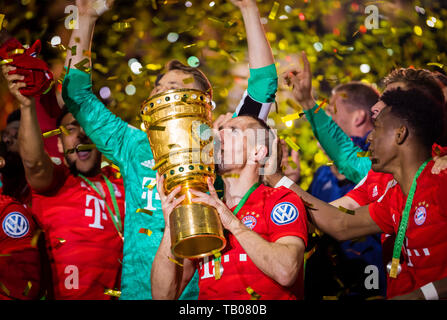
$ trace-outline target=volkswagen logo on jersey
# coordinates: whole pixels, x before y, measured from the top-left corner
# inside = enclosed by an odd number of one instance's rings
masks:
[[[421,206],[417,208],[414,215],[414,220],[416,224],[420,226],[421,225],[425,222],[427,214],[426,209],[424,206]]]
[[[254,216],[248,215],[242,218],[242,220],[243,224],[247,227],[251,229],[252,229],[256,226],[257,222],[257,220]]]
[[[273,208],[273,209],[271,213],[271,219],[275,224],[280,225],[284,225],[290,223],[294,221],[298,218],[299,214],[298,209],[291,203],[287,202],[283,202],[278,204]]]
[[[29,229],[29,223],[27,219],[24,215],[19,212],[10,212],[4,219],[2,225],[3,230],[5,234],[12,238],[20,238],[26,235]]]

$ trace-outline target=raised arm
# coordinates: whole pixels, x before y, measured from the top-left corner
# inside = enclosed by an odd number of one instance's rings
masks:
[[[303,51],[301,55],[302,64],[302,68],[294,68],[289,70],[282,74],[282,78],[292,89],[293,96],[302,107],[307,119],[311,125],[313,132],[323,148],[341,173],[345,175],[349,180],[357,183],[366,176],[371,167],[371,162],[369,158],[365,157],[358,157],[358,153],[364,151],[355,145],[349,136],[347,136],[335,122],[326,113],[322,108],[317,109],[318,107],[312,95],[312,83],[311,85],[312,76],[310,64],[305,53]]]
[[[241,10],[246,32],[248,49],[248,56],[250,72],[250,77],[248,81],[248,88],[241,101],[237,107],[235,115],[249,114],[260,118],[266,120],[272,104],[274,102],[278,84],[278,79],[272,51],[269,43],[267,39],[261,22],[258,8],[255,0],[232,0],[230,1]]]
[[[64,80],[62,93],[66,106],[84,129],[86,133],[104,155],[118,166],[120,166],[127,161],[132,154],[133,147],[137,145],[141,139],[146,139],[146,134],[142,131],[129,125],[124,121],[110,112],[98,98],[92,93],[91,74],[78,69],[87,68],[91,66],[90,52],[95,23],[99,16],[99,14],[107,9],[105,1],[79,0],[76,3],[79,9],[79,29],[73,30],[69,44],[70,47],[76,46],[76,50],[68,50],[65,66],[72,66],[68,69]],[[76,68],[73,67],[78,63],[82,63]]]
[[[9,66],[3,66],[2,69],[3,74],[8,83],[8,88],[19,104],[21,112],[21,117],[18,137],[19,145],[19,151],[24,167],[27,180],[32,189],[42,192],[46,191],[53,181],[53,164],[49,156],[44,149],[44,144],[40,128],[38,121],[34,103],[34,98],[31,99],[22,95],[18,89],[26,87],[25,83],[20,81],[24,79],[24,76],[17,74],[8,75],[9,72],[15,70],[15,67]]]

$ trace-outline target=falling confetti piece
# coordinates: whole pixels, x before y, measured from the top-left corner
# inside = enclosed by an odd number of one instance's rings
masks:
[[[295,110],[299,112],[302,112],[302,107],[295,101],[289,98],[287,100],[286,98],[286,103]],[[301,114],[300,115],[301,117]]]
[[[107,295],[115,297],[118,297],[118,299],[121,295],[121,291],[109,289],[105,289],[104,294]]]
[[[88,58],[84,58],[83,60],[74,65],[74,67],[78,69],[87,73],[88,73],[92,70],[88,67],[85,67],[85,65],[89,63],[89,59]]]
[[[0,288],[5,292],[7,296],[10,296],[10,292],[6,286],[1,282],[0,283]]]
[[[39,237],[42,231],[41,229],[37,229],[32,238],[30,243],[32,247],[37,247],[37,242],[38,244]]]
[[[152,232],[151,230],[143,228],[142,227],[139,231],[139,233],[145,234],[149,236],[151,236]]]
[[[155,186],[157,182],[155,179],[151,181],[150,184],[149,183],[146,187],[150,190],[152,190]]]
[[[348,209],[341,206],[339,206],[338,210],[339,208],[339,210],[348,214],[353,215],[355,214],[355,211],[353,210]]]
[[[3,21],[5,16],[4,14],[0,14],[0,30],[2,30]]]
[[[239,178],[240,176],[240,174],[234,173],[230,173],[226,174],[224,174],[223,173],[222,178]]]
[[[432,62],[431,63],[427,63],[428,66],[436,66],[442,69],[444,68],[444,65],[440,63]]]
[[[367,157],[371,156],[371,152],[369,151],[361,151],[363,152],[358,152],[357,155],[357,157]]]
[[[143,208],[139,208],[135,211],[138,213],[141,212],[147,214],[151,216],[153,215],[153,212],[150,210],[148,210]]]
[[[251,296],[250,300],[258,300],[262,297],[258,294],[257,294],[250,286],[246,288],[247,293]]]
[[[298,151],[300,150],[300,148],[290,137],[286,137],[284,141],[290,146],[293,150]]]
[[[307,260],[311,257],[316,250],[316,246],[315,245],[312,249],[304,254],[304,259]]]
[[[30,281],[28,281],[23,293],[24,296],[28,296],[30,289],[31,291],[32,286],[32,282]]]
[[[24,49],[18,48],[16,49],[15,49],[9,52],[8,55],[10,56],[18,54],[22,54],[26,51]]]
[[[14,59],[5,59],[1,61],[0,60],[0,65],[8,64],[14,61],[12,60]]]
[[[146,130],[161,131],[165,131],[165,127],[161,126],[151,126]]]
[[[284,123],[289,122],[287,121],[292,121],[300,118],[300,113],[296,112],[298,113],[291,114],[283,117],[281,117],[281,121]]]
[[[96,145],[94,144],[87,144],[83,145],[80,145],[76,148],[78,152],[79,151],[84,151],[91,150],[96,148]]]
[[[172,262],[180,266],[181,267],[183,267],[183,264],[182,264],[176,260],[171,258],[171,257],[168,256],[168,259]]]
[[[154,171],[161,167],[162,166],[167,162],[167,159],[165,159],[163,160],[158,163],[153,167],[152,166],[152,170],[154,170]]]
[[[279,3],[275,1],[272,8],[270,13],[268,17],[271,20],[275,20],[279,9],[280,4]]]

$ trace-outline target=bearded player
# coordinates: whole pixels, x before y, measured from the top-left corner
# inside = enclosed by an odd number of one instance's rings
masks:
[[[213,299],[249,299],[253,297],[264,299],[303,299],[303,255],[307,240],[306,214],[304,206],[299,197],[291,191],[283,187],[273,189],[262,184],[259,172],[271,150],[274,138],[269,127],[261,120],[247,116],[241,116],[226,122],[220,132],[221,144],[221,162],[218,166],[224,181],[224,200],[220,200],[210,180],[208,180],[210,195],[191,189],[192,202],[203,203],[215,208],[218,212],[226,233],[227,245],[221,252],[220,263],[216,263],[213,256],[195,260],[177,258],[171,254],[169,214],[186,196],[176,197],[181,188],[178,187],[168,195],[164,194],[162,176],[156,182],[161,197],[166,226],[163,238],[154,261],[151,277],[153,298],[158,299],[173,299],[178,298],[185,286],[190,280],[196,268],[199,272],[199,298],[204,300]],[[215,269],[216,265],[221,266],[219,270]]]
[[[109,167],[101,169],[101,155],[70,112],[63,108],[56,125],[63,128],[64,133],[58,137],[58,150],[65,155],[65,164],[56,166],[44,149],[42,135],[39,126],[33,99],[27,98],[20,93],[20,89],[26,86],[21,75],[9,75],[6,69],[5,75],[11,92],[20,104],[21,118],[18,137],[19,149],[28,183],[33,190],[32,201],[33,212],[44,232],[48,254],[51,260],[55,299],[87,299],[102,300],[112,298],[104,293],[106,289],[119,289],[122,257],[124,206],[124,190],[122,180],[116,177],[116,172]]]

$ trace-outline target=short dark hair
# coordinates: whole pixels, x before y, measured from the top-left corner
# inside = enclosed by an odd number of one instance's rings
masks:
[[[67,107],[66,105],[63,105],[61,109],[60,113],[56,120],[56,127],[59,127],[61,124],[62,120],[65,116],[66,115],[70,112]]]
[[[391,107],[390,111],[396,118],[401,119],[406,122],[411,129],[415,131],[415,135],[424,146],[431,147],[435,142],[439,143],[444,130],[444,108],[439,102],[428,96],[422,91],[417,89],[403,90],[399,88],[393,90],[385,91],[380,99],[388,106]]]
[[[211,84],[206,76],[202,71],[197,68],[188,66],[184,64],[177,60],[172,60],[167,63],[165,67],[166,71],[179,70],[192,75],[194,79],[198,84],[203,91],[209,95],[212,100],[213,92]],[[155,85],[158,85],[159,80],[165,75],[162,73],[157,76],[156,82],[155,80]]]
[[[8,124],[14,121],[20,121],[21,116],[21,112],[20,109],[17,109],[13,111],[8,115],[6,123]]]
[[[247,114],[239,116],[242,117],[246,117],[252,120],[255,124],[255,126],[250,126],[250,128],[257,129],[264,129],[267,133],[265,137],[264,144],[268,149],[268,154],[267,158],[272,153],[273,149],[271,149],[275,146],[273,146],[275,135],[272,130],[272,129],[264,120],[254,116],[252,115]]]
[[[362,109],[366,111],[370,114],[370,110],[372,106],[376,104],[379,100],[380,95],[378,91],[371,86],[361,82],[355,81],[344,84],[340,84],[333,89],[334,93],[346,92],[346,96],[342,96],[343,100],[347,102],[351,106],[356,109]]]
[[[404,83],[407,87],[407,89],[412,89],[414,88],[423,91],[426,95],[431,96],[439,102],[441,103],[445,103],[445,98],[441,88],[432,72],[428,70],[424,69],[403,68],[399,68],[394,70],[384,78],[383,83],[386,87],[387,86],[393,83],[400,82]]]

